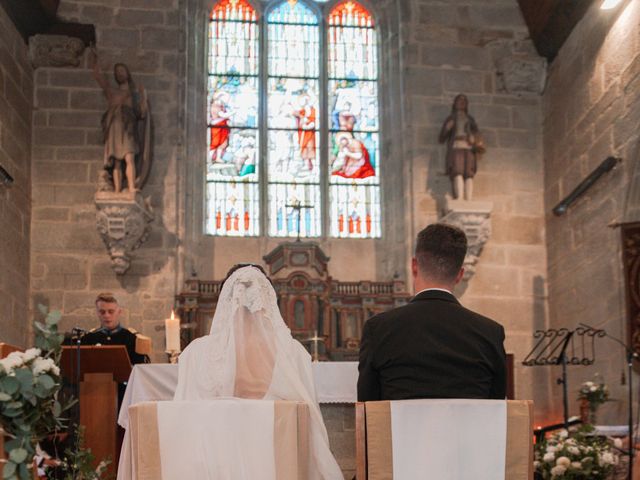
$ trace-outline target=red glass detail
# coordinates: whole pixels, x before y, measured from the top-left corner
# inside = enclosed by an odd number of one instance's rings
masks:
[[[254,9],[247,0],[220,0],[213,8],[209,17],[213,20],[222,20],[222,21],[231,19],[241,21],[256,21],[256,13]]]
[[[357,233],[361,233],[361,219],[358,215],[358,217],[356,217],[356,231]]]
[[[369,11],[357,2],[350,0],[336,6],[332,11],[330,15],[330,24],[344,26],[373,26],[373,19]]]
[[[342,233],[344,229],[344,215],[342,214],[340,214],[338,218],[338,229],[340,233]]]
[[[239,216],[237,213],[233,218],[233,228],[235,231],[239,231]]]
[[[244,217],[244,230],[247,231],[249,230],[250,224],[250,217],[248,212],[246,211],[245,210]]]
[[[348,230],[350,234],[354,233],[354,224],[353,217],[350,216],[348,220]]]
[[[366,230],[369,235],[371,233],[372,221],[371,216],[372,215],[368,214],[366,216]]]
[[[221,227],[221,213],[219,209],[218,209],[215,216],[215,220],[216,230],[219,230]]]
[[[231,217],[230,213],[227,213],[225,219],[225,223],[226,231],[230,231],[231,229]]]

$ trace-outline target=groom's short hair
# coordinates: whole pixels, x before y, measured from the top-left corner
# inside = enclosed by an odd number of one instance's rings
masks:
[[[436,280],[449,282],[454,280],[462,267],[467,250],[467,239],[464,231],[456,227],[441,223],[429,225],[417,234],[415,255],[420,273],[426,277]]]

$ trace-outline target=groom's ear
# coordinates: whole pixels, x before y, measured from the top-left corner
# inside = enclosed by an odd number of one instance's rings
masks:
[[[456,276],[454,284],[454,286],[458,284],[462,279],[464,275],[464,268],[462,267]]]
[[[416,278],[418,275],[418,262],[416,257],[412,257],[411,269],[413,278]]]

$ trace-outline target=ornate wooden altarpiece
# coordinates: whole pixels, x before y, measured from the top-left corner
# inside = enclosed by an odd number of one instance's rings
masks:
[[[624,269],[625,273],[628,323],[628,341],[635,352],[640,353],[640,222],[634,223],[625,223],[621,225]]]
[[[299,241],[281,244],[263,258],[268,272],[277,293],[280,311],[293,336],[304,343],[312,354],[317,352],[320,360],[357,360],[359,345],[363,323],[373,315],[407,303],[411,296],[406,290],[404,282],[396,279],[385,282],[362,281],[344,282],[333,279],[328,272],[329,259],[316,243]],[[192,339],[208,334],[223,280],[201,280],[195,277],[186,281],[186,290],[176,297],[178,311],[182,325],[182,345],[183,349]],[[321,339],[313,341],[313,337]]]

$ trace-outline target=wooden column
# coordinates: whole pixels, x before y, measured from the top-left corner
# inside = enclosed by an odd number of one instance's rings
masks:
[[[85,446],[91,450],[97,461],[109,458],[112,462],[109,467],[110,472],[115,473],[117,467],[116,462],[118,457],[116,428],[117,420],[117,385],[111,373],[86,373],[80,385],[80,424],[85,427]]]

